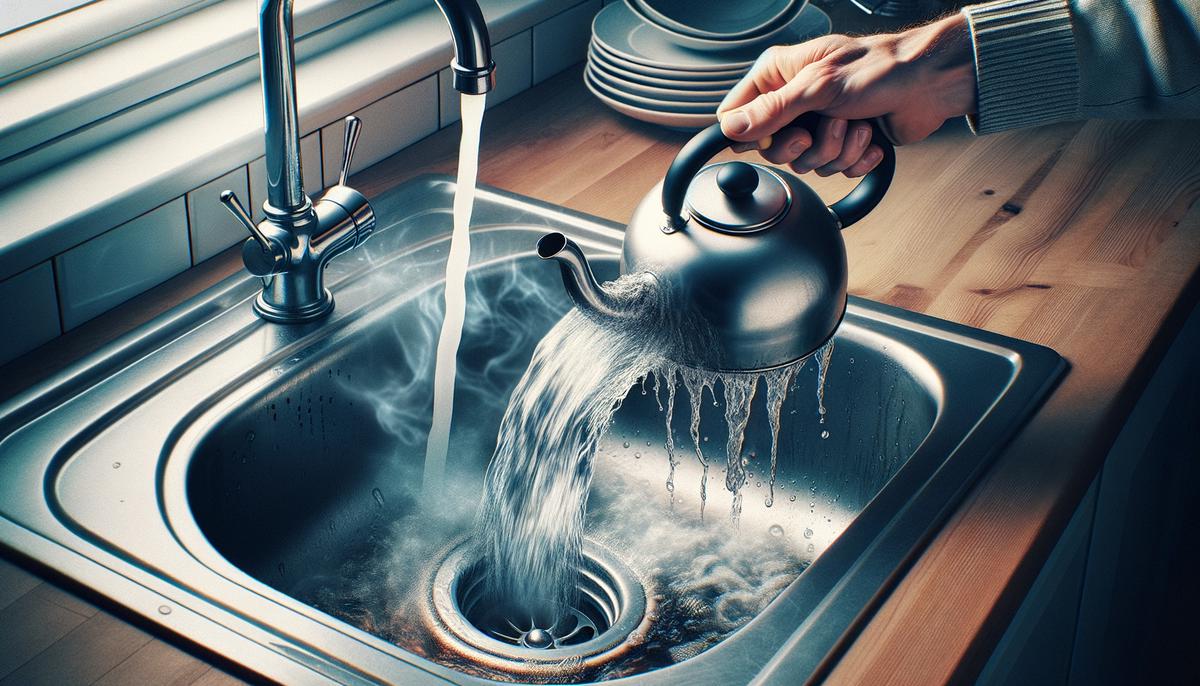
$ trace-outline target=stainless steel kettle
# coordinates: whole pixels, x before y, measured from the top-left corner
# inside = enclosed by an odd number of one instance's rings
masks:
[[[626,230],[621,263],[621,274],[647,272],[670,286],[675,298],[670,305],[699,316],[710,334],[704,351],[675,362],[720,371],[759,371],[788,364],[811,355],[831,337],[846,312],[847,260],[840,230],[863,218],[881,201],[893,177],[895,164],[894,149],[877,129],[872,140],[883,148],[883,160],[845,197],[829,207],[797,176],[766,166],[738,161],[707,164],[712,157],[733,144],[715,124],[692,138],[675,157],[663,181],[639,204]],[[626,313],[620,301],[597,282],[580,248],[560,233],[545,235],[538,243],[538,256],[559,261],[566,288],[579,307],[599,317],[623,317]]]

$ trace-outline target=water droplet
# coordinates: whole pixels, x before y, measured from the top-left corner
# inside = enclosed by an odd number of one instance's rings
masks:
[[[280,576],[285,576],[285,565],[282,561],[277,564],[277,569]]]
[[[823,430],[819,436],[823,439],[828,439],[831,433],[827,430]]]
[[[772,495],[768,495],[764,500],[764,505],[769,508],[773,506],[774,500]]]
[[[814,533],[811,528],[806,528],[803,532],[804,538],[809,539],[813,538]]]
[[[376,502],[378,506],[382,507],[385,502],[384,497],[382,491],[378,488],[374,488],[371,492],[372,497]]]
[[[815,545],[810,543],[806,547],[806,553],[811,554],[815,553]]]
[[[160,605],[157,609],[160,614],[165,616],[171,614],[172,610],[171,606],[165,605]]]
[[[707,442],[709,441],[709,437],[705,436],[704,438],[703,436],[703,442]]]
[[[117,461],[116,461],[112,463],[112,468],[115,469],[119,469],[121,466],[121,462]]]
[[[652,445],[652,441],[647,440],[646,443],[647,447],[649,447]]]
[[[777,524],[772,524],[768,530],[769,534],[773,536],[778,537],[782,536],[784,532],[783,528]]]
[[[255,440],[256,436],[254,431],[251,431],[247,432],[246,437],[247,442],[252,442]]]
[[[636,451],[634,455],[635,459],[640,459],[641,455],[641,453]]]
[[[623,447],[625,448],[629,448],[630,446],[630,442],[628,441],[624,441],[623,443]]]
[[[793,495],[789,496],[789,500],[790,502],[794,502],[797,500],[797,496],[795,494],[791,494]]]

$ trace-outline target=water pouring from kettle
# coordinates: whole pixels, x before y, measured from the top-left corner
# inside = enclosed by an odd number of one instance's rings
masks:
[[[832,337],[844,315],[847,301],[847,258],[840,231],[865,217],[881,201],[895,173],[894,148],[877,129],[872,139],[884,150],[883,160],[845,197],[828,207],[800,178],[775,168],[739,161],[707,164],[712,157],[735,143],[723,134],[718,123],[700,132],[679,151],[662,181],[638,205],[626,231],[621,261],[621,274],[647,272],[675,295],[671,305],[703,322],[707,339],[703,349],[696,347],[677,363],[722,372],[764,371],[808,357]],[[559,232],[542,236],[537,247],[539,257],[559,261],[567,290],[579,308],[599,318],[620,318],[628,315],[620,300],[598,283],[579,247]]]

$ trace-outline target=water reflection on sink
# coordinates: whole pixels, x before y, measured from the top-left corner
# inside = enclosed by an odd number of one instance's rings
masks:
[[[92,586],[134,610],[273,678],[289,682],[467,682],[500,675],[472,655],[452,649],[429,616],[431,579],[449,550],[469,531],[505,402],[537,341],[568,307],[556,270],[531,255],[535,239],[547,226],[567,232],[613,273],[620,233],[604,223],[497,192],[483,192],[476,213],[475,257],[448,469],[451,487],[435,517],[416,510],[431,402],[432,353],[440,318],[439,272],[445,257],[451,183],[421,178],[378,200],[379,216],[397,218],[357,255],[329,267],[339,307],[326,323],[299,327],[267,326],[248,312],[255,284],[239,276],[4,407],[0,428],[0,540]],[[722,488],[723,410],[705,399],[702,449],[713,464],[703,521],[699,511],[700,463],[691,450],[685,404],[676,412],[675,435],[682,462],[668,494],[664,420],[652,382],[631,392],[604,441],[589,502],[591,536],[644,584],[649,619],[634,631],[639,648],[616,650],[611,659],[576,672],[574,681],[627,676],[636,682],[791,683],[818,672],[825,657],[880,597],[893,573],[936,526],[1062,370],[1059,357],[1047,349],[853,299],[828,372],[825,423],[819,423],[813,363],[803,370],[785,408],[773,505],[765,506],[769,485],[768,430],[760,396],[747,435],[750,477],[738,531],[728,525],[730,498]]]

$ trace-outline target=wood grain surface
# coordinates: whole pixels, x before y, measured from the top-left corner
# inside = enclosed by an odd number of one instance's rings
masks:
[[[1200,132],[1184,122],[1089,122],[976,138],[954,121],[931,139],[899,150],[895,185],[877,210],[845,233],[850,263],[850,291],[856,295],[1047,345],[1065,356],[1073,368],[1059,388],[998,460],[831,667],[829,683],[924,684],[971,681],[1050,550],[1161,355],[1200,295]],[[573,69],[488,112],[485,123],[480,182],[621,222],[658,180],[686,136],[635,122],[606,110],[587,93]],[[209,262],[198,275],[185,275],[0,371],[0,393],[30,382],[238,267],[233,252]],[[423,172],[454,172],[458,128],[440,132],[357,176],[368,197]],[[41,606],[48,612],[41,638],[26,638],[49,651],[92,620]],[[137,667],[139,652],[162,650],[140,635],[121,642],[121,653],[141,644],[106,674]],[[804,177],[831,202],[852,185],[843,178],[824,178]],[[80,674],[93,675],[101,668],[81,659]],[[111,653],[97,635],[92,650]],[[9,633],[6,617],[0,610],[0,632]],[[77,648],[59,647],[62,662]]]

